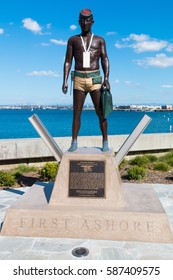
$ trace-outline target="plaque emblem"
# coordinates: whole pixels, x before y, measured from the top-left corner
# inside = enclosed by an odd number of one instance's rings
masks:
[[[83,169],[84,173],[87,172],[92,172],[92,167],[94,166],[90,165],[86,164],[87,165],[81,165],[81,166]]]

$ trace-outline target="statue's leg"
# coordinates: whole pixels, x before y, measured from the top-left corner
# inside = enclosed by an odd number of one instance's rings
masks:
[[[101,93],[100,89],[98,89],[91,92],[90,91],[91,98],[93,102],[95,109],[97,115],[99,119],[100,127],[102,133],[103,141],[103,151],[107,151],[109,150],[108,145],[107,128],[107,120],[104,118],[101,103],[101,99],[100,97]]]
[[[74,88],[73,97],[73,116],[72,133],[72,142],[70,147],[68,151],[72,152],[76,150],[77,148],[77,138],[80,127],[81,121],[81,114],[83,107],[85,99],[87,94],[83,91],[75,89]]]

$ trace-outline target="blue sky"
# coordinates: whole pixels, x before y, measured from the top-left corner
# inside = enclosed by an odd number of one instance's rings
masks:
[[[169,0],[147,0],[143,1],[131,0],[73,0],[60,1],[50,0],[32,0],[28,1],[16,0],[7,0],[1,2],[0,17],[0,89],[1,99],[0,104],[72,104],[72,97],[69,90],[66,96],[61,91],[62,84],[63,66],[67,40],[71,36],[80,33],[80,28],[78,24],[78,19],[79,11],[84,8],[88,8],[92,9],[95,21],[92,28],[93,33],[104,37],[106,42],[108,55],[110,62],[110,75],[111,91],[113,96],[114,104],[142,104],[146,103],[169,104],[173,104],[173,22],[172,17],[173,5],[173,1]],[[85,103],[91,103],[89,95]]]

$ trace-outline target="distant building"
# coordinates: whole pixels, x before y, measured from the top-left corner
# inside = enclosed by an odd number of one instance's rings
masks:
[[[171,105],[164,105],[160,107],[163,109],[161,110],[172,110],[173,108],[173,106]]]
[[[130,110],[130,105],[122,105],[118,106],[118,109],[121,110]]]

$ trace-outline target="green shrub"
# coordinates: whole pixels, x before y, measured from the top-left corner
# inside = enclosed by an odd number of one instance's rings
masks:
[[[165,154],[165,155],[160,157],[159,160],[160,161],[164,162],[173,167],[173,151],[171,151]]]
[[[37,171],[37,168],[34,166],[30,166],[23,164],[20,165],[11,172],[15,175],[17,174],[18,175],[23,175],[21,174],[32,172]]]
[[[136,156],[134,159],[130,160],[130,164],[132,165],[136,165],[140,167],[145,167],[149,162],[149,160],[147,156]]]
[[[164,171],[166,172],[167,171],[171,168],[170,167],[166,162],[158,162],[154,163],[153,169],[155,170]]]
[[[40,171],[41,178],[47,181],[55,181],[56,176],[58,171],[59,165],[58,163],[46,163],[45,165]]]
[[[10,172],[0,171],[0,186],[9,187],[17,185],[17,182],[14,175]]]
[[[149,163],[153,163],[157,161],[159,159],[154,155],[146,155],[147,158]]]
[[[127,173],[128,179],[139,180],[145,177],[146,175],[146,169],[144,167],[140,167],[136,165],[135,165],[131,167],[127,170]]]

